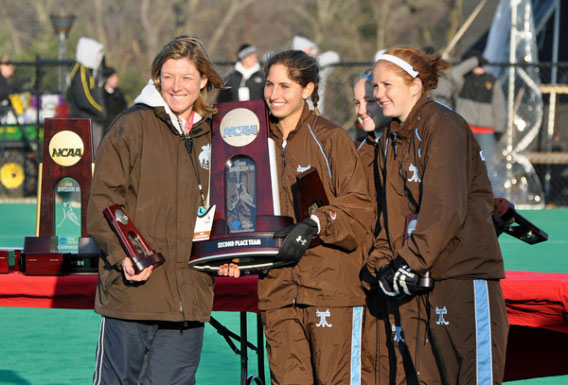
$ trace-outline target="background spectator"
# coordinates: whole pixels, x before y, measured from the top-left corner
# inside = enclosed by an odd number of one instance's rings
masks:
[[[260,66],[256,49],[254,45],[244,43],[240,46],[236,56],[238,60],[235,65],[234,69],[225,80],[225,86],[230,88],[220,91],[217,102],[245,101],[248,100],[262,100],[263,94],[265,76]]]
[[[506,103],[501,84],[493,75],[485,71],[484,66],[488,62],[478,50],[470,50],[464,55],[462,63],[451,70],[451,76],[455,89],[455,111],[466,119],[476,138],[485,156],[485,161],[490,179],[494,178],[495,152],[495,144],[505,130],[506,120]]]
[[[102,137],[105,120],[105,114],[103,96],[103,89],[104,81],[102,71],[104,67],[104,47],[101,43],[89,38],[81,37],[78,42],[77,46],[76,57],[77,62],[71,73],[66,97],[70,110],[70,118],[92,118],[93,144],[95,152]]]
[[[10,95],[13,94],[18,93],[23,84],[30,79],[14,79],[13,77],[15,70],[10,57],[4,54],[0,59],[0,117],[4,117],[7,112],[14,108],[18,110],[17,106],[12,105]],[[21,114],[23,111],[15,111],[13,115]],[[20,102],[20,108],[21,110],[21,100]]]
[[[106,112],[105,121],[103,129],[103,135],[107,133],[111,124],[117,115],[127,108],[127,103],[123,93],[119,86],[119,78],[116,70],[112,67],[106,67],[103,71],[103,75],[105,80],[103,97],[104,99],[104,104]]]

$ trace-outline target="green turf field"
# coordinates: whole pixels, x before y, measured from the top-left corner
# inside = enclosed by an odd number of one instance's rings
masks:
[[[100,316],[89,310],[14,308],[0,308],[0,384],[43,385],[66,385],[87,384],[92,382]],[[542,272],[568,272],[568,209],[555,209],[538,211],[521,211],[527,218],[544,229],[549,235],[549,242],[530,246],[506,235],[501,236],[500,240],[507,270],[520,270]],[[198,384],[238,384],[240,380],[240,360],[214,328],[207,324],[203,352],[197,378]],[[36,209],[34,204],[0,204],[0,247],[23,247],[24,236],[34,236]],[[561,376],[508,382],[513,385],[553,385],[568,384],[568,376]],[[239,314],[231,312],[214,312],[213,316],[236,333],[239,327]],[[256,344],[254,329],[255,316],[248,314],[249,340]],[[258,373],[254,354],[249,352],[249,373]]]

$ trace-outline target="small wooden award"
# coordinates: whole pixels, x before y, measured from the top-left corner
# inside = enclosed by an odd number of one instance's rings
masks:
[[[165,259],[161,254],[154,251],[141,235],[134,225],[129,219],[124,210],[119,204],[114,204],[105,208],[103,213],[117,237],[127,256],[132,260],[134,267],[136,273],[140,273],[143,269],[153,265],[158,266],[164,263]]]
[[[494,212],[501,217],[501,218],[506,225],[504,232],[518,239],[531,245],[538,243],[543,242],[548,240],[548,234],[517,212],[513,203],[503,198],[494,198]]]
[[[319,207],[329,204],[324,188],[318,173],[317,169],[312,167],[296,177],[297,181],[295,198],[297,205],[298,212],[297,215],[300,221],[309,217],[316,212]],[[321,244],[321,239],[317,236],[312,239],[309,247],[313,247]]]

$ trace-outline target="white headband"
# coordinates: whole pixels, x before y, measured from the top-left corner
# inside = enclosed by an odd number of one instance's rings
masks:
[[[401,68],[411,76],[414,78],[418,77],[419,73],[418,71],[414,70],[414,69],[409,63],[402,59],[398,57],[391,55],[387,54],[383,54],[378,57],[377,61],[383,60],[386,61],[390,62],[400,67]]]

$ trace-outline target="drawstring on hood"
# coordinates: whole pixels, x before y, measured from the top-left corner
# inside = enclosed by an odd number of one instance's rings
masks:
[[[150,79],[146,86],[142,90],[140,94],[138,95],[134,101],[134,104],[143,104],[147,105],[151,107],[163,107],[166,112],[170,118],[172,125],[176,130],[180,136],[185,136],[185,134],[179,118],[170,108],[165,101],[160,93],[155,86],[153,81],[154,80]],[[203,118],[195,111],[193,122],[193,124],[198,122]]]

